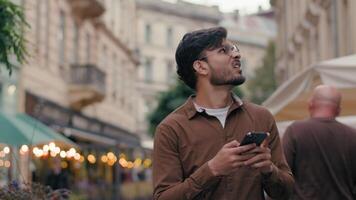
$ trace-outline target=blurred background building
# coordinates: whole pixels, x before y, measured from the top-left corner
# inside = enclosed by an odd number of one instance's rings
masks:
[[[72,180],[71,189],[76,190],[89,191],[88,195],[97,198],[101,197],[107,199],[119,195],[117,191],[121,183],[142,180],[143,160],[150,155],[141,145],[140,139],[137,134],[138,100],[138,93],[136,87],[139,59],[136,53],[136,12],[135,1],[127,0],[114,1],[102,0],[80,0],[58,1],[36,0],[34,1],[15,1],[24,8],[24,14],[30,28],[24,29],[29,55],[26,63],[15,71],[11,77],[4,76],[1,80],[1,86],[6,90],[2,96],[3,108],[9,110],[9,104],[14,104],[11,112],[23,112],[39,120],[77,143],[85,162],[75,163],[62,161]],[[50,159],[44,160],[34,158],[32,162],[25,165],[32,165],[32,180],[43,182],[51,164]],[[109,153],[113,159],[112,163],[108,163]],[[133,169],[135,159],[137,165],[137,169]],[[126,164],[132,159],[131,165]],[[28,181],[31,177],[23,178]],[[119,160],[124,159],[119,165]]]
[[[281,83],[287,80],[295,74],[305,69],[318,62],[329,59],[339,57],[356,53],[356,24],[352,22],[356,17],[356,2],[352,0],[302,0],[298,1],[278,0],[273,0],[272,3],[274,5],[278,27],[277,48],[277,61],[276,72],[279,82]]]
[[[112,5],[105,3],[110,1],[61,1],[55,2],[38,0],[29,2],[23,1],[26,18],[32,28],[26,33],[28,44],[28,50],[31,54],[27,64],[22,68],[21,81],[20,111],[26,111],[31,112],[31,107],[27,101],[31,95],[53,103],[68,110],[78,112],[84,116],[117,126],[129,133],[134,133],[137,114],[136,106],[137,94],[134,84],[136,77],[138,59],[134,53],[135,41],[135,30],[133,26],[128,25],[135,17],[135,4],[131,1],[121,1]],[[103,127],[94,123],[87,123],[87,127],[92,126],[99,130]],[[113,13],[121,13],[120,8],[125,14],[125,18],[116,17]]]
[[[176,72],[175,53],[176,48],[183,35],[187,32],[203,28],[217,26],[222,18],[222,14],[219,10],[217,6],[208,6],[189,3],[190,2],[180,1],[173,3],[160,0],[137,0],[137,38],[141,64],[138,73],[138,89],[140,96],[138,106],[139,112],[138,125],[140,134],[146,135],[148,129],[147,114],[157,106],[157,97],[160,92],[167,91],[169,87],[175,84],[177,80]]]
[[[271,3],[274,8],[276,16],[276,21],[278,25],[278,35],[276,41],[277,47],[276,56],[277,62],[275,70],[280,87],[263,103],[275,116],[279,129],[282,134],[287,126],[294,120],[303,119],[309,117],[307,110],[308,100],[315,86],[321,84],[328,84],[338,88],[342,94],[341,109],[340,116],[338,120],[351,126],[356,127],[356,111],[355,107],[356,97],[355,93],[356,83],[354,77],[356,73],[356,24],[352,22],[356,17],[356,2],[351,0],[302,0],[298,1],[278,0],[272,0]]]

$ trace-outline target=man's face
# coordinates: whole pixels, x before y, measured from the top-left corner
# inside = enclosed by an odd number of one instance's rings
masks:
[[[216,86],[223,85],[230,85],[234,86],[239,85],[245,82],[245,78],[242,74],[240,58],[241,58],[241,54],[235,45],[231,41],[224,40],[221,46],[216,49],[210,51],[206,51],[203,59],[208,65],[210,69],[210,80],[211,84]]]

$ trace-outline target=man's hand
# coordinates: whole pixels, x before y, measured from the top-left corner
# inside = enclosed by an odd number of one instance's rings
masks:
[[[244,165],[259,169],[261,173],[266,174],[272,172],[273,168],[273,164],[271,160],[271,152],[267,144],[267,140],[265,140],[261,145],[260,147],[257,147],[247,152],[246,151],[246,155],[253,155],[253,157],[248,160],[244,162]]]
[[[246,152],[252,151],[256,146],[255,144],[251,144],[242,146],[238,146],[241,144],[235,140],[232,141],[224,145],[220,151],[215,155],[216,156],[209,161],[208,160],[208,165],[213,174],[216,176],[226,175],[237,169],[242,166],[244,166],[246,161],[251,159],[256,155],[254,154],[243,154]]]

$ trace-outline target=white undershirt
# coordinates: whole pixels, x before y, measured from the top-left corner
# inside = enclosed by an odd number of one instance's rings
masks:
[[[220,108],[216,109],[205,108],[201,106],[200,106],[194,102],[194,105],[196,109],[198,112],[202,112],[205,111],[208,115],[216,117],[218,119],[222,126],[224,128],[227,115],[228,111],[230,107],[230,105],[224,108]]]

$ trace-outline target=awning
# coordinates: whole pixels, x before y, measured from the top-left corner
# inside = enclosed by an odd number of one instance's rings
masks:
[[[77,147],[77,145],[73,142],[64,136],[55,132],[52,128],[48,127],[41,122],[33,118],[28,115],[23,113],[11,114],[0,113],[0,143],[4,143],[10,145],[20,146],[24,144],[28,145],[32,145],[47,144],[51,142],[55,142],[58,146],[68,146]]]
[[[117,143],[114,139],[103,136],[96,135],[96,134],[81,130],[73,128],[65,127],[63,130],[64,134],[68,136],[74,136],[79,138],[85,140],[92,142],[97,143],[104,145],[114,146],[118,144]]]
[[[307,108],[307,103],[315,87],[320,84],[325,84],[332,85],[340,90],[342,94],[342,99],[341,106],[342,110],[340,116],[345,116],[356,115],[356,54],[325,61],[317,64],[301,72],[279,87],[263,104],[265,106],[275,115],[276,121],[286,121],[303,119],[309,116]]]

